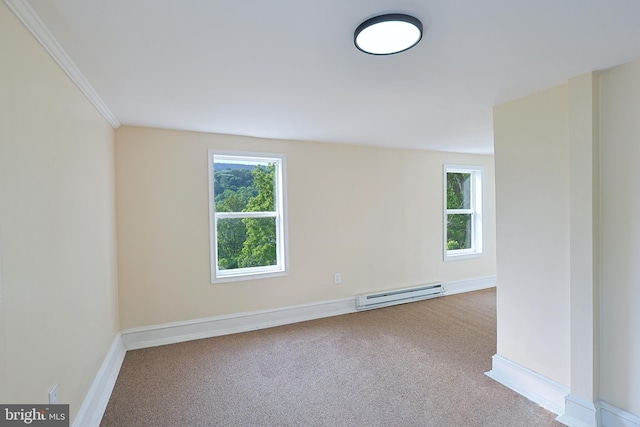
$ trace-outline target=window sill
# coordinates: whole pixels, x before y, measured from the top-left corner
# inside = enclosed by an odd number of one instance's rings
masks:
[[[476,258],[484,256],[484,252],[465,252],[463,253],[454,254],[445,253],[444,260],[445,262],[450,261],[465,260],[473,258]]]
[[[288,271],[284,271],[260,272],[239,274],[217,277],[212,277],[212,283],[213,285],[221,283],[256,280],[285,276],[288,275]]]

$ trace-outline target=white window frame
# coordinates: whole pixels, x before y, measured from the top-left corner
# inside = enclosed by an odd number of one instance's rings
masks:
[[[473,166],[467,165],[445,164],[443,177],[444,179],[443,191],[444,217],[444,237],[443,241],[444,257],[445,261],[457,260],[480,256],[483,255],[483,214],[484,166]],[[471,174],[470,191],[470,205],[469,209],[447,209],[447,177],[448,173],[466,173]],[[471,247],[466,249],[447,250],[448,236],[448,214],[471,214]]]
[[[262,153],[216,150],[208,150],[209,192],[211,276],[212,284],[225,282],[267,278],[288,275],[288,252],[286,210],[286,154]],[[219,160],[231,160],[266,163],[276,163],[275,176],[276,187],[274,191],[275,212],[216,212],[215,208],[214,179],[214,161]],[[276,265],[268,266],[231,269],[227,270],[218,268],[217,219],[228,218],[268,218],[276,218],[276,254],[277,260]]]

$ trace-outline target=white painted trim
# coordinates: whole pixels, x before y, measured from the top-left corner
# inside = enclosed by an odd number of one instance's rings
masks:
[[[637,416],[607,403],[603,401],[599,401],[601,424],[604,427],[640,427],[640,417]]]
[[[478,257],[484,255],[484,233],[485,227],[483,218],[485,183],[484,185],[485,166],[462,165],[456,164],[443,164],[443,206],[444,210],[443,217],[444,226],[443,233],[443,260],[446,262]],[[472,247],[468,249],[456,250],[447,250],[448,238],[448,214],[459,214],[463,213],[472,214],[473,220],[472,231]],[[448,173],[468,173],[472,175],[470,209],[448,209],[447,203],[448,187]]]
[[[342,299],[257,311],[205,318],[123,330],[122,335],[124,345],[127,350],[138,349],[218,336],[261,329],[355,312],[355,301],[353,297]]]
[[[20,20],[62,69],[110,124],[115,129],[121,126],[119,121],[103,101],[92,86],[77,67],[26,0],[4,0],[4,2]]]
[[[128,329],[121,331],[124,346],[128,350],[151,347],[187,341],[255,330],[321,318],[356,312],[355,296],[341,299],[291,306],[259,311],[238,313],[227,315]],[[446,295],[450,295],[493,287],[497,284],[495,275],[445,283]]]
[[[575,395],[569,394],[565,399],[565,413],[557,417],[557,421],[571,427],[599,427],[598,419],[599,405]]]
[[[123,330],[117,334],[93,383],[73,423],[73,427],[98,427],[107,405],[125,356],[126,351],[230,334],[255,330],[356,312],[355,297],[283,307],[279,308],[212,317]],[[450,282],[455,288],[446,294],[452,294],[487,288],[495,285],[495,276]]]
[[[497,354],[492,357],[492,370],[486,373],[486,375],[523,396],[558,415],[564,414],[565,410],[565,398],[569,393],[569,388],[545,377]]]
[[[444,295],[451,295],[460,293],[473,291],[496,287],[497,279],[495,275],[494,276],[490,276],[467,279],[449,282],[444,283],[445,291]]]
[[[73,427],[98,427],[106,409],[110,397],[124,359],[126,351],[123,345],[121,334],[119,332],[114,339],[112,344],[95,378],[73,423]]]
[[[287,155],[283,153],[268,153],[246,152],[211,149],[208,152],[209,194],[209,223],[211,283],[215,284],[234,281],[242,281],[269,278],[288,275],[289,269],[287,180]],[[214,179],[215,171],[215,157],[220,157],[224,160],[232,160],[262,163],[273,163],[277,165],[275,173],[276,189],[274,193],[276,209],[272,212],[232,213],[218,213],[215,209]],[[241,268],[230,270],[219,270],[218,265],[218,258],[217,251],[218,245],[216,223],[220,217],[225,218],[266,217],[274,217],[276,224],[276,239],[277,261],[276,265],[270,266]]]

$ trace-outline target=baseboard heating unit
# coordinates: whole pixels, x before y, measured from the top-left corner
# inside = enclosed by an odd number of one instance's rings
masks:
[[[417,301],[440,296],[444,294],[444,284],[438,283],[407,288],[390,290],[369,294],[356,296],[356,309],[360,311]]]

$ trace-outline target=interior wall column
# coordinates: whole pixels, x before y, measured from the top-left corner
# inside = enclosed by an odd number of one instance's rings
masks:
[[[565,414],[558,419],[568,425],[597,426],[599,417],[597,403],[599,395],[599,193],[599,79],[598,73],[590,73],[569,80],[568,121],[570,156],[570,314],[571,336],[571,392],[566,398]]]

